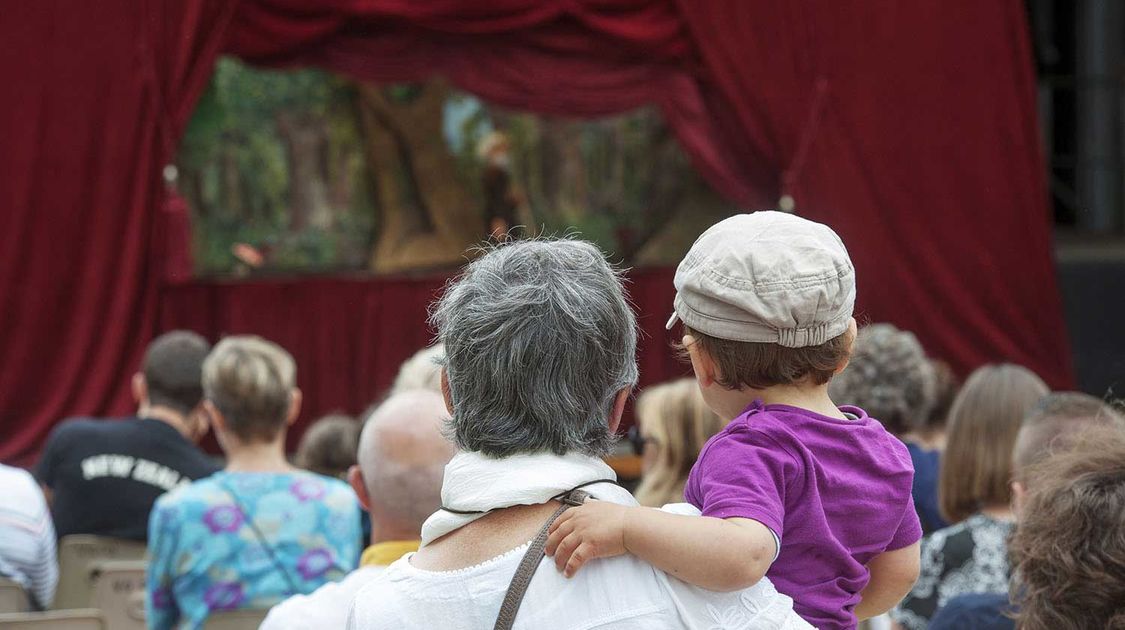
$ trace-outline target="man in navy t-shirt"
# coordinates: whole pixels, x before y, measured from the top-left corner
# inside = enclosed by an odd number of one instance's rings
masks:
[[[132,389],[138,404],[137,416],[121,420],[74,419],[63,422],[52,431],[34,473],[49,500],[57,535],[93,534],[140,541],[146,540],[148,519],[153,503],[164,492],[216,472],[219,466],[195,446],[209,428],[202,410],[201,366],[210,349],[208,342],[197,334],[185,331],[174,331],[155,338],[146,351],[142,370],[133,376]]]

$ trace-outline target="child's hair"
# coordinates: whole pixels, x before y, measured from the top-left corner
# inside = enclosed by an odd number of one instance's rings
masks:
[[[1030,469],[1031,491],[1020,522],[1010,543],[1014,574],[1011,597],[1018,611],[1017,622],[1022,630],[1043,630],[1101,628],[1125,630],[1125,536],[1121,533],[1125,519],[1125,439],[1119,427],[1097,427],[1085,431],[1081,439],[1069,451],[1053,455]]]
[[[349,416],[341,414],[332,414],[318,420],[307,429],[300,440],[295,457],[298,466],[307,470],[331,477],[344,478],[349,468],[356,463],[359,437],[361,426],[359,422]]]
[[[854,350],[848,366],[832,383],[829,391],[834,403],[856,405],[881,422],[888,431],[898,436],[923,427],[933,404],[936,383],[930,362],[914,334],[885,323],[868,325],[858,332]]]
[[[646,388],[639,396],[636,405],[636,416],[643,435],[653,443],[657,456],[651,467],[647,469],[635,493],[637,500],[643,505],[658,507],[668,503],[682,502],[684,486],[692,467],[706,442],[723,428],[725,422],[707,407],[695,379],[686,378]]]
[[[1017,365],[1003,364],[983,366],[972,373],[954,401],[949,418],[947,444],[942,456],[938,490],[940,511],[951,524],[961,521],[985,507],[1007,505],[1011,499],[1012,452],[1024,416],[1049,391],[1044,382],[1030,370]]]
[[[777,385],[786,385],[800,382],[806,378],[816,385],[822,385],[828,382],[842,363],[847,359],[851,344],[846,332],[820,345],[792,348],[773,343],[743,342],[720,339],[694,330],[685,325],[684,332],[694,338],[698,347],[714,361],[718,369],[715,381],[721,386],[734,391],[743,388],[762,389]],[[680,350],[686,354],[686,347]]]

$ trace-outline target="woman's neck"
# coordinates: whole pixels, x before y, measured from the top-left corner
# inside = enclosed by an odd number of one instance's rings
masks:
[[[986,506],[980,509],[980,512],[986,516],[995,520],[1007,522],[1014,521],[1014,513],[1009,505],[996,505],[992,506]]]
[[[225,470],[229,472],[288,472],[296,469],[286,459],[284,453],[284,434],[281,437],[269,442],[256,442],[229,444],[226,449],[227,463]]]

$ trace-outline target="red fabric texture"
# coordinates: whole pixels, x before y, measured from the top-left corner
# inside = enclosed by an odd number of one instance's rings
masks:
[[[502,106],[568,116],[604,116],[651,102],[659,106],[700,172],[722,193],[748,209],[771,207],[783,191],[795,197],[798,213],[831,223],[843,236],[858,267],[860,315],[915,330],[930,349],[964,371],[985,361],[1010,360],[1028,365],[1057,387],[1071,384],[1072,376],[1054,271],[1027,30],[1021,1],[920,0],[908,3],[767,2],[660,0],[431,0],[158,0],[142,4],[114,0],[96,3],[13,3],[0,21],[0,67],[13,89],[0,103],[0,241],[9,262],[0,269],[0,357],[0,460],[32,454],[53,424],[68,414],[122,413],[129,407],[127,382],[153,332],[174,325],[194,307],[183,295],[208,295],[209,332],[238,332],[288,327],[300,331],[298,361],[327,380],[372,377],[356,394],[337,389],[314,395],[309,414],[348,405],[386,383],[382,359],[331,362],[336,335],[322,316],[293,319],[294,305],[278,297],[279,287],[189,284],[158,290],[184,281],[183,209],[171,198],[161,201],[160,169],[172,152],[220,47],[255,63],[274,66],[317,65],[374,81],[407,81],[437,75]],[[365,352],[397,358],[404,335],[358,334],[374,324],[350,320],[352,343],[373,343]],[[667,314],[666,293],[637,291],[647,317]],[[673,374],[663,359],[648,366],[653,380]],[[315,306],[349,312],[352,303],[328,301]],[[326,290],[318,279],[294,294]],[[383,311],[413,308],[386,301]],[[399,299],[372,287],[381,300]]]
[[[112,0],[94,3],[35,2],[6,4],[0,24],[0,71],[9,87],[0,103],[0,242],[5,262],[0,268],[0,358],[0,460],[25,462],[58,420],[72,414],[123,413],[131,407],[128,382],[155,330],[155,309],[165,258],[166,239],[159,237],[157,211],[161,204],[161,171],[206,81],[232,9],[224,0],[190,2]]]
[[[293,355],[298,365],[297,382],[303,393],[303,411],[287,440],[293,449],[305,426],[320,415],[335,411],[357,414],[365,410],[389,388],[402,362],[433,341],[433,332],[427,325],[427,308],[439,294],[448,276],[430,275],[420,277],[365,279],[343,278],[250,280],[235,282],[192,282],[164,289],[159,319],[160,329],[191,329],[212,340],[233,334],[258,334],[279,343]],[[629,289],[635,299],[642,331],[638,355],[643,384],[689,374],[690,367],[678,361],[669,350],[672,337],[663,330],[673,295],[671,269],[637,270],[630,275]]]

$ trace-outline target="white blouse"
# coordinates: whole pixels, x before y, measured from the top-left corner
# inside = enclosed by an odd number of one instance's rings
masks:
[[[762,629],[791,630],[813,628],[793,612],[791,598],[777,592],[767,578],[743,592],[719,593],[697,588],[670,577],[630,555],[592,561],[572,578],[564,578],[550,557],[543,559],[522,603],[515,624],[515,629],[541,629],[578,630],[605,628],[625,630],[718,629]],[[430,630],[489,630],[493,627],[506,590],[528,545],[524,545],[483,563],[454,571],[432,572],[413,567],[409,562],[411,554],[390,565],[383,574],[360,590],[353,603],[347,627],[354,630]]]

